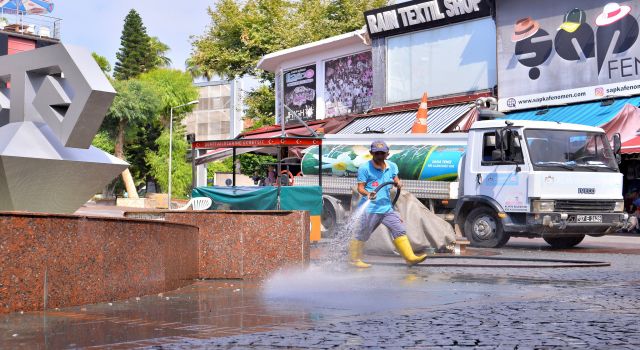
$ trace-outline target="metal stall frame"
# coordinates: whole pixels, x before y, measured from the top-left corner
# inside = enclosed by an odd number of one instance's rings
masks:
[[[197,155],[199,150],[211,150],[223,148],[232,148],[232,186],[236,187],[236,160],[237,156],[236,151],[237,148],[256,148],[267,147],[271,148],[275,147],[277,150],[277,171],[278,203],[280,196],[280,179],[282,168],[281,162],[282,158],[281,152],[284,147],[305,147],[318,146],[319,150],[319,157],[318,162],[320,169],[322,166],[322,159],[323,155],[322,150],[323,139],[319,137],[274,137],[272,138],[240,139],[210,140],[206,141],[197,141],[192,143],[192,154]],[[322,187],[322,172],[320,170],[318,178],[318,186]],[[196,170],[195,156],[192,159],[192,170],[194,174]],[[192,189],[196,186],[192,177]]]

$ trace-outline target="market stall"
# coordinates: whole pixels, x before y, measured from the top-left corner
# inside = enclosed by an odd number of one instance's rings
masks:
[[[232,181],[231,186],[212,186],[194,187],[191,197],[210,197],[213,201],[211,210],[305,210],[310,212],[311,222],[311,241],[316,241],[320,239],[322,202],[322,176],[318,176],[318,186],[290,186],[290,181],[276,181],[270,186],[236,186],[236,168],[233,167]],[[241,139],[202,141],[191,143],[194,154],[200,150],[230,150],[235,165],[237,155],[242,151],[248,149],[265,153],[271,153],[277,155],[276,175],[288,177],[288,170],[283,169],[282,156],[282,149],[290,147],[304,147],[317,146],[322,153],[322,139],[313,137],[274,137],[272,138]]]

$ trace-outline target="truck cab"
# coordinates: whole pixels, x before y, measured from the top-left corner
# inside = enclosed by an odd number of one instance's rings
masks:
[[[466,154],[459,169],[460,193],[455,212],[456,222],[472,245],[484,247],[499,247],[505,244],[511,236],[541,237],[554,247],[570,247],[579,244],[586,235],[602,235],[612,232],[623,226],[629,216],[624,211],[622,192],[623,177],[618,168],[619,137],[614,137],[613,147],[602,129],[588,126],[563,123],[531,121],[488,120],[476,122],[469,132]]]

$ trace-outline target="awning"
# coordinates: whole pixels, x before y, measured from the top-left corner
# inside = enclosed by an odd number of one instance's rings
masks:
[[[506,119],[521,120],[549,121],[556,122],[571,123],[598,127],[609,122],[616,116],[617,116],[626,104],[630,104],[636,107],[640,105],[640,97],[633,97],[614,100],[605,100],[594,102],[584,103],[567,106],[553,107],[546,109],[512,113],[507,115]]]
[[[353,120],[354,116],[342,116],[307,122],[308,126],[316,132],[319,128],[323,128],[325,134],[335,133],[343,128]],[[273,125],[254,130],[241,133],[237,138],[262,138],[281,137],[281,126],[277,125]],[[299,137],[312,136],[307,128],[299,124],[285,126],[285,133],[287,137]]]
[[[635,154],[640,153],[640,137],[636,135],[636,137],[623,143],[621,149],[621,153],[624,154]]]
[[[240,135],[240,137],[246,139],[265,138],[280,137],[282,133],[280,129],[276,130],[271,129],[271,131],[267,131],[255,133],[248,133],[244,135]],[[289,136],[309,136],[312,134],[303,126],[298,127],[285,129],[285,134]],[[309,127],[315,131],[323,125],[321,124],[309,125]]]
[[[212,150],[198,157],[196,157],[195,162],[196,165],[199,165],[220,160],[225,159],[232,156],[233,152],[231,148],[224,148],[222,149],[218,149]],[[237,148],[236,151],[236,156],[244,153],[252,152],[261,149],[259,148]]]
[[[402,134],[409,133],[416,118],[416,110],[410,111],[398,112],[373,116],[361,116],[357,118],[344,128],[337,134],[349,134],[362,133],[368,130],[383,131],[388,134]],[[457,105],[429,108],[427,121],[429,133],[441,133],[471,109],[475,104],[461,104]]]

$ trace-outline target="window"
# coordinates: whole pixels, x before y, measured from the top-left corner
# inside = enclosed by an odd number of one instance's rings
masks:
[[[419,99],[425,91],[431,96],[440,96],[493,88],[496,83],[496,55],[495,24],[492,18],[486,18],[444,27],[400,35],[387,39],[387,80],[386,89],[387,103],[392,103]]]
[[[612,150],[604,133],[562,130],[544,130],[530,129],[525,132],[530,158],[535,170],[551,171],[614,172],[618,171],[617,162]]]
[[[504,159],[507,161],[497,160],[493,160],[493,153],[496,149],[496,132],[486,132],[483,137],[482,160],[481,164],[484,166],[503,165],[512,164],[524,164],[524,160],[519,133],[513,130],[512,136],[510,140],[503,140],[506,142],[510,142],[512,146],[505,152]]]

